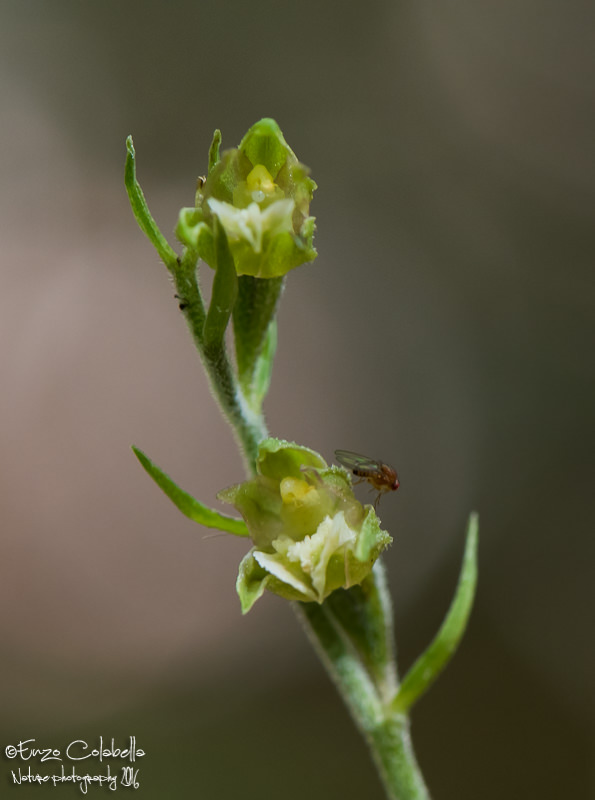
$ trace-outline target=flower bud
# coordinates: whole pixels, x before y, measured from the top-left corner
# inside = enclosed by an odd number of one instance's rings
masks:
[[[274,120],[264,118],[250,128],[237,149],[225,151],[209,172],[208,176],[197,192],[196,207],[181,209],[176,233],[183,243],[197,251],[200,257],[213,268],[217,267],[214,240],[214,217],[218,218],[227,236],[238,274],[262,278],[280,277],[291,269],[316,257],[316,251],[313,246],[314,218],[309,216],[309,206],[316,184],[308,176],[308,169],[298,161]]]
[[[275,439],[265,439],[259,446],[256,477],[218,493],[219,499],[234,505],[245,521],[254,545],[240,565],[237,587],[243,611],[247,612],[266,589],[290,600],[321,603],[334,590],[359,584],[369,573],[382,550],[393,540],[381,527],[372,506],[363,507],[354,496],[349,475],[343,468],[329,467],[319,454],[305,447]]]

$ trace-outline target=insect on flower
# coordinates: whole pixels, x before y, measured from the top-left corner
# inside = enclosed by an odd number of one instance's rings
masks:
[[[353,452],[344,450],[335,450],[335,457],[340,464],[361,479],[358,483],[366,479],[378,493],[377,497],[374,503],[375,510],[383,493],[397,490],[400,486],[396,470],[384,462],[371,459]]]

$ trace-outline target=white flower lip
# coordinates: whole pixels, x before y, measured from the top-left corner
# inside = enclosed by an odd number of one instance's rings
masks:
[[[253,554],[257,563],[270,574],[289,586],[295,589],[303,595],[305,599],[315,601],[318,599],[314,591],[296,576],[282,563],[282,559],[276,554],[272,556],[261,551],[255,550]]]
[[[269,555],[259,551],[254,551],[254,557],[261,566],[280,580],[301,592],[308,598],[322,602],[326,593],[327,570],[330,558],[345,547],[352,548],[357,538],[355,531],[351,529],[345,520],[344,512],[340,511],[332,517],[328,516],[319,524],[316,532],[300,541],[295,542],[288,537],[283,536],[273,542],[273,546],[277,552]],[[302,571],[303,579],[299,578],[289,569],[289,565],[295,565]]]
[[[212,211],[218,218],[228,237],[232,241],[245,240],[256,253],[261,253],[265,234],[272,235],[293,230],[293,222],[292,217],[296,202],[292,199],[284,199],[275,201],[263,210],[255,201],[246,208],[237,208],[231,204],[209,197],[208,204]]]

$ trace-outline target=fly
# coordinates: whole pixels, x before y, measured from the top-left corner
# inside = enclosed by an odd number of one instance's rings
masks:
[[[378,492],[374,505],[375,510],[383,493],[390,491],[396,491],[399,487],[399,480],[395,469],[382,461],[374,460],[350,451],[342,450],[335,450],[335,456],[338,462],[360,479],[368,481]]]

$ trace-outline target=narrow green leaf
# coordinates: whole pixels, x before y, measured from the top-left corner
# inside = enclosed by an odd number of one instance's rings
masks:
[[[139,449],[133,446],[133,451],[143,467],[156,483],[183,514],[193,521],[206,527],[218,529],[234,535],[245,537],[249,536],[248,530],[243,520],[227,516],[207,507],[177,486],[170,477],[158,467]]]
[[[212,141],[210,147],[209,151],[208,164],[208,171],[210,172],[220,159],[220,146],[222,138],[221,132],[218,128],[214,132]]]
[[[256,362],[252,384],[251,402],[256,409],[260,409],[268,391],[270,386],[274,356],[276,351],[277,343],[277,324],[274,318],[270,323],[264,343],[262,351]]]
[[[205,349],[210,350],[221,348],[226,330],[236,299],[238,291],[238,280],[233,257],[230,250],[226,234],[223,228],[215,218],[217,267],[212,287],[211,299],[204,327],[203,334]]]
[[[128,136],[126,141],[127,151],[125,170],[125,184],[131,206],[135,217],[140,227],[149,239],[170,272],[174,272],[177,265],[177,256],[157,226],[148,208],[144,195],[136,177],[136,169],[135,152],[132,137]]]
[[[426,650],[417,660],[406,675],[392,704],[391,709],[394,713],[405,713],[427,690],[451,659],[465,631],[473,603],[477,583],[478,515],[472,512],[468,523],[465,550],[457,589],[448,613],[438,633]]]

